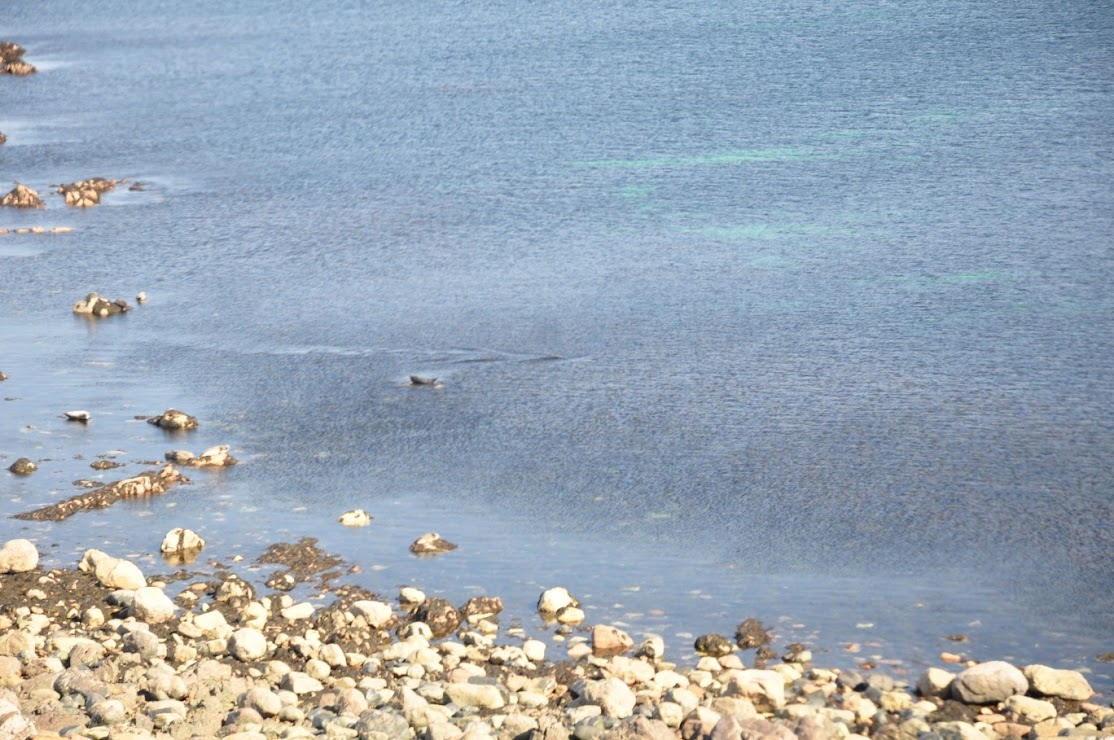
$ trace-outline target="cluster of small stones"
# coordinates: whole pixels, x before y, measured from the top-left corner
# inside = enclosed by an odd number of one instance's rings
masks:
[[[34,66],[26,62],[22,58],[26,50],[20,45],[10,41],[0,41],[0,74],[9,74],[15,76],[23,76],[35,73],[37,71]]]
[[[77,207],[91,207],[99,203],[101,193],[114,189],[119,184],[127,181],[121,180],[112,180],[100,177],[59,185],[57,189],[58,193],[63,195],[66,205]]]
[[[188,483],[188,479],[172,465],[166,465],[161,469],[144,472],[137,476],[117,481],[53,504],[30,511],[13,515],[15,519],[38,521],[61,521],[79,512],[105,508],[120,500],[140,498],[163,494],[173,485],[181,483]],[[22,458],[13,465],[12,472],[18,472],[13,467],[27,458]],[[30,470],[23,474],[30,474]]]
[[[0,564],[10,565],[0,582],[0,726],[0,737],[56,737],[106,739],[222,737],[244,740],[315,737],[387,740],[395,738],[565,740],[803,738],[988,738],[1114,735],[1114,709],[1091,702],[1092,690],[1081,673],[1033,665],[1020,669],[1003,662],[976,664],[957,674],[930,667],[911,687],[887,677],[821,669],[799,660],[806,650],[768,669],[746,669],[738,653],[705,657],[687,668],[664,660],[664,641],[652,636],[639,645],[621,629],[605,624],[560,640],[565,654],[558,663],[546,659],[548,644],[510,628],[511,645],[497,642],[502,602],[496,597],[475,597],[458,609],[405,587],[396,606],[366,594],[343,595],[323,608],[288,595],[261,596],[238,576],[188,584],[171,599],[169,584],[147,580],[134,563],[91,549],[77,570],[40,571],[32,543],[17,539],[0,549]]]
[[[194,467],[225,467],[237,464],[238,460],[229,453],[230,445],[220,445],[207,448],[197,455],[187,450],[170,450],[165,453],[165,459],[169,462],[180,465]],[[192,427],[167,427],[165,428],[193,428]],[[197,421],[191,417],[186,417],[193,420],[195,426]],[[175,411],[171,409],[167,411]]]

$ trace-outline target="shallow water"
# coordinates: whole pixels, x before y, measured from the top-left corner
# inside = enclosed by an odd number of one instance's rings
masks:
[[[941,650],[1084,667],[1109,694],[1112,669],[1093,657],[1114,649],[1112,333],[1111,17],[1098,6],[1050,8],[1043,3],[767,4],[763,2],[635,5],[343,3],[326,12],[283,1],[197,9],[170,3],[105,2],[92,9],[9,1],[3,33],[23,44],[40,75],[0,81],[1,170],[35,188],[95,175],[143,180],[145,192],[108,192],[101,207],[77,212],[51,194],[46,211],[0,213],[0,227],[72,225],[73,234],[0,236],[1,395],[0,455],[41,460],[34,477],[0,480],[6,515],[70,495],[94,457],[117,449],[128,467],[98,475],[111,481],[174,448],[229,443],[244,463],[151,502],[122,505],[53,525],[10,523],[67,562],[101,542],[147,562],[167,528],[191,525],[210,541],[211,558],[254,557],[272,541],[310,535],[364,568],[359,580],[388,594],[405,582],[461,600],[477,592],[499,593],[528,628],[542,631],[530,608],[542,586],[565,584],[586,602],[590,616],[660,633],[682,654],[699,631],[726,631],[754,615],[844,666],[869,656],[933,664]],[[69,306],[88,291],[152,300],[127,316],[94,323],[69,316]],[[179,406],[203,420],[196,434],[173,438],[133,417]],[[405,546],[431,528],[462,547],[438,559],[412,559]],[[340,530],[335,516],[361,505],[377,518],[367,530]],[[59,418],[66,408],[89,408],[95,420],[84,428]],[[441,377],[444,389],[407,387],[410,372]]]

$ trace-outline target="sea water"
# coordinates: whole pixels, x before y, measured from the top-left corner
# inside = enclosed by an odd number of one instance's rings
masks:
[[[1102,3],[986,2],[435,2],[44,3],[9,0],[0,11],[0,35],[23,44],[38,75],[0,80],[0,172],[45,194],[46,211],[0,211],[0,227],[72,226],[72,234],[0,236],[0,414],[0,463],[27,455],[41,464],[33,477],[1,479],[0,513],[13,514],[75,494],[74,479],[112,480],[138,472],[168,449],[230,444],[242,465],[215,473],[200,471],[173,494],[47,524],[6,521],[3,536],[32,536],[49,565],[72,565],[87,546],[133,557],[152,573],[171,570],[152,555],[167,529],[190,525],[210,542],[199,571],[240,554],[246,569],[269,543],[310,535],[363,570],[349,577],[389,597],[409,583],[459,602],[479,593],[501,594],[516,622],[545,635],[531,608],[542,587],[565,585],[584,601],[591,619],[662,634],[675,655],[690,651],[692,636],[756,616],[838,666],[879,659],[898,670],[935,662],[942,651],[1090,669],[1097,690],[1111,691],[1110,666],[1094,657],[1114,649],[1114,393],[1112,306],[1114,18]],[[67,209],[49,186],[96,175],[144,182],[142,192],[119,187],[92,210]],[[125,316],[94,322],[69,315],[72,303],[90,291],[151,301]],[[140,420],[174,405],[202,419],[198,431],[174,437]],[[407,544],[430,529],[461,546],[431,560],[409,556]],[[376,517],[368,529],[343,530],[335,517],[360,506]],[[128,466],[98,473],[87,465],[107,454]],[[410,373],[439,377],[444,387],[409,387]],[[60,418],[73,407],[92,411],[85,427]]]

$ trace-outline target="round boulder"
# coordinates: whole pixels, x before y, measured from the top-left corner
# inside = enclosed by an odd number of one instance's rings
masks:
[[[37,549],[33,543],[25,539],[15,539],[7,541],[0,550],[0,573],[17,573],[31,571],[37,566],[39,557]]]
[[[950,690],[953,697],[966,704],[990,704],[1000,702],[1015,694],[1025,694],[1029,686],[1028,681],[1023,673],[1013,665],[1003,661],[990,661],[970,668],[957,675],[950,685]]]
[[[267,654],[268,647],[266,639],[262,632],[253,628],[242,628],[235,631],[231,636],[228,643],[229,652],[240,661],[247,662],[258,660]]]
[[[136,589],[131,608],[131,614],[138,620],[153,624],[167,621],[174,618],[177,608],[174,603],[160,588],[146,586]]]
[[[29,458],[21,457],[8,467],[9,471],[17,475],[29,475],[37,470],[37,466]]]

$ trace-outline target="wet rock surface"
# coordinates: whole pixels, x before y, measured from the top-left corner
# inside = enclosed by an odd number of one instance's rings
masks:
[[[18,182],[13,189],[3,196],[0,200],[0,206],[4,206],[18,208],[33,208],[40,209],[45,207],[42,199],[36,191]]]
[[[35,73],[38,69],[22,59],[26,51],[20,44],[9,41],[0,41],[0,74],[7,74],[15,76],[23,76]]]
[[[175,484],[188,483],[188,479],[170,464],[159,470],[147,471],[137,476],[99,487],[57,503],[14,515],[15,519],[42,521],[60,521],[82,511],[106,508],[121,500],[163,494]]]

